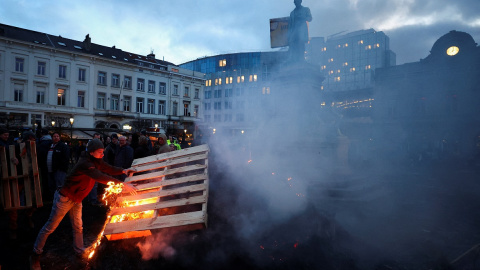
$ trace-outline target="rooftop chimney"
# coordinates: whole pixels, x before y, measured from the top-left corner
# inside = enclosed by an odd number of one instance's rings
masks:
[[[153,51],[153,49],[150,54],[147,55],[147,59],[151,59],[154,60],[155,59],[155,55]]]

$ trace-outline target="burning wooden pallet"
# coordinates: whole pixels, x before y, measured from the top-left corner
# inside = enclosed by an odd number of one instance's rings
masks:
[[[208,178],[208,155],[209,149],[207,144],[134,160],[132,167],[138,171],[132,176],[128,177],[125,181],[133,184],[139,190],[138,194],[133,196],[125,193],[120,194],[113,205],[103,234],[110,240],[116,240],[150,235],[152,230],[171,228],[182,230],[194,230],[206,228],[207,224]]]
[[[40,181],[37,160],[36,147],[35,142],[28,142],[29,146],[25,143],[19,144],[19,148],[13,145],[9,146],[7,157],[7,149],[0,147],[0,151],[1,171],[2,173],[0,185],[0,203],[5,210],[22,209],[34,207],[34,201],[37,208],[43,206]],[[18,174],[17,165],[16,166],[12,160],[17,159],[22,168],[20,174]]]

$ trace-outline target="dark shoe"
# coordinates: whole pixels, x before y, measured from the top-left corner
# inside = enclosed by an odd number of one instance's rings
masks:
[[[30,269],[33,270],[41,270],[40,260],[41,254],[38,254],[34,252],[32,252],[29,258],[30,265]]]

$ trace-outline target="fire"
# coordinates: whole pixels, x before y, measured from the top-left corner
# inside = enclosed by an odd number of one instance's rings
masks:
[[[110,222],[113,223],[131,220],[149,218],[153,217],[154,213],[154,210],[148,210],[146,211],[131,213],[126,213],[119,215],[115,215],[112,217]],[[124,201],[120,207],[129,207],[155,203],[159,200],[155,196],[154,198],[150,198],[141,200],[129,201]]]

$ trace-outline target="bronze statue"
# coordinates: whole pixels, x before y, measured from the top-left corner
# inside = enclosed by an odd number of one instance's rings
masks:
[[[309,41],[307,21],[308,22],[312,21],[312,16],[309,8],[301,5],[302,0],[294,0],[295,8],[290,14],[289,22],[288,35],[289,52],[290,56],[290,60],[294,62],[304,61],[305,43]]]

